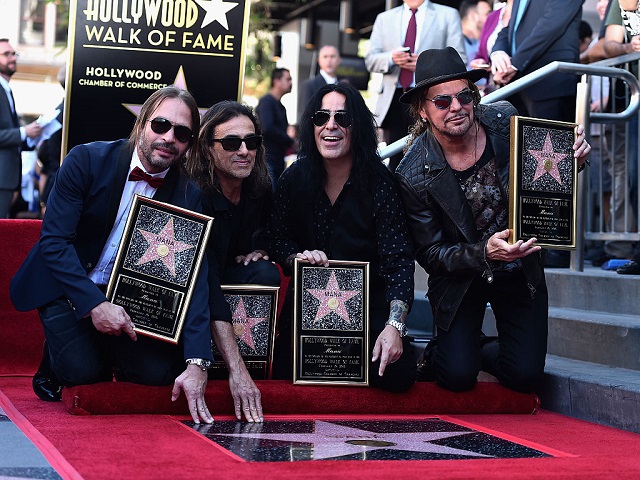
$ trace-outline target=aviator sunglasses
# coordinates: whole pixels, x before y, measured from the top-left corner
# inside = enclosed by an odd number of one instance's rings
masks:
[[[151,129],[154,133],[158,134],[162,134],[166,133],[173,128],[175,138],[182,143],[188,143],[192,139],[193,135],[192,130],[185,126],[181,125],[175,125],[171,123],[168,119],[162,117],[158,117],[150,120]]]
[[[226,137],[218,139],[212,139],[213,142],[217,142],[221,143],[223,150],[232,152],[237,151],[241,148],[241,145],[244,141],[247,150],[254,150],[258,149],[261,145],[262,141],[262,136],[258,135],[249,135],[243,138],[237,137]]]
[[[458,100],[461,105],[467,105],[473,101],[473,94],[471,90],[465,89],[455,95],[439,95],[431,99],[425,99],[434,103],[436,108],[442,110],[449,108],[454,98]]]
[[[349,128],[352,123],[351,118],[348,116],[346,111],[340,110],[333,112],[326,110],[319,110],[314,113],[312,117],[313,124],[318,127],[321,127],[328,123],[329,119],[333,116],[336,123],[343,128]]]

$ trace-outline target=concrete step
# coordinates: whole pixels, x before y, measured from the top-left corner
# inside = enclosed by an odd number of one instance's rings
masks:
[[[587,311],[575,309],[551,307],[549,311],[549,324],[548,353],[558,356],[616,367],[640,371],[640,316]]]
[[[635,315],[639,314],[638,301],[640,294],[640,276],[634,275],[620,275],[613,271],[607,271],[596,267],[586,266],[583,272],[574,272],[567,269],[546,269],[546,278],[549,294],[549,306],[604,312],[615,314]]]
[[[634,432],[640,433],[640,372],[633,370],[604,366],[598,364],[548,355],[546,364],[544,384],[540,394],[542,408],[573,417]]]

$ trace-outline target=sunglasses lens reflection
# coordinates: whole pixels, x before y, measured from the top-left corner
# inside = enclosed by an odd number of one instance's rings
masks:
[[[328,122],[331,117],[332,113],[328,111],[321,110],[314,113],[312,120],[315,126],[319,127],[324,126]],[[351,126],[351,123],[348,117],[346,112],[341,111],[333,112],[333,116],[336,123],[343,128],[347,128]]]
[[[180,125],[174,125],[168,120],[162,117],[158,117],[150,121],[152,131],[158,134],[162,134],[167,133],[173,126],[175,138],[182,143],[186,143],[190,141],[193,135],[191,130],[188,127]]]
[[[244,142],[248,150],[257,150],[261,145],[262,137],[258,135],[252,135],[244,138],[234,137],[227,137],[220,139],[214,139],[214,141],[220,142],[222,146],[225,151],[238,151],[241,147],[242,143]]]

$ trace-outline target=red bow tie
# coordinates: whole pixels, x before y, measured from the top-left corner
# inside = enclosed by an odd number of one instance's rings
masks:
[[[135,167],[129,175],[128,180],[133,181],[145,181],[153,188],[157,188],[161,187],[164,181],[164,178],[158,177],[154,177],[145,172],[141,169],[139,167]]]

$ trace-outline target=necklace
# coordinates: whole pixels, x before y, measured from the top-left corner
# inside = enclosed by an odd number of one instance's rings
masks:
[[[470,190],[474,194],[478,192],[479,179],[478,175],[479,171],[479,160],[477,157],[477,146],[479,125],[477,123],[474,141],[473,158],[474,161],[472,174],[463,179],[463,173],[468,172],[469,168],[463,171],[459,171],[453,170],[454,174],[459,182],[461,188],[466,196]]]

